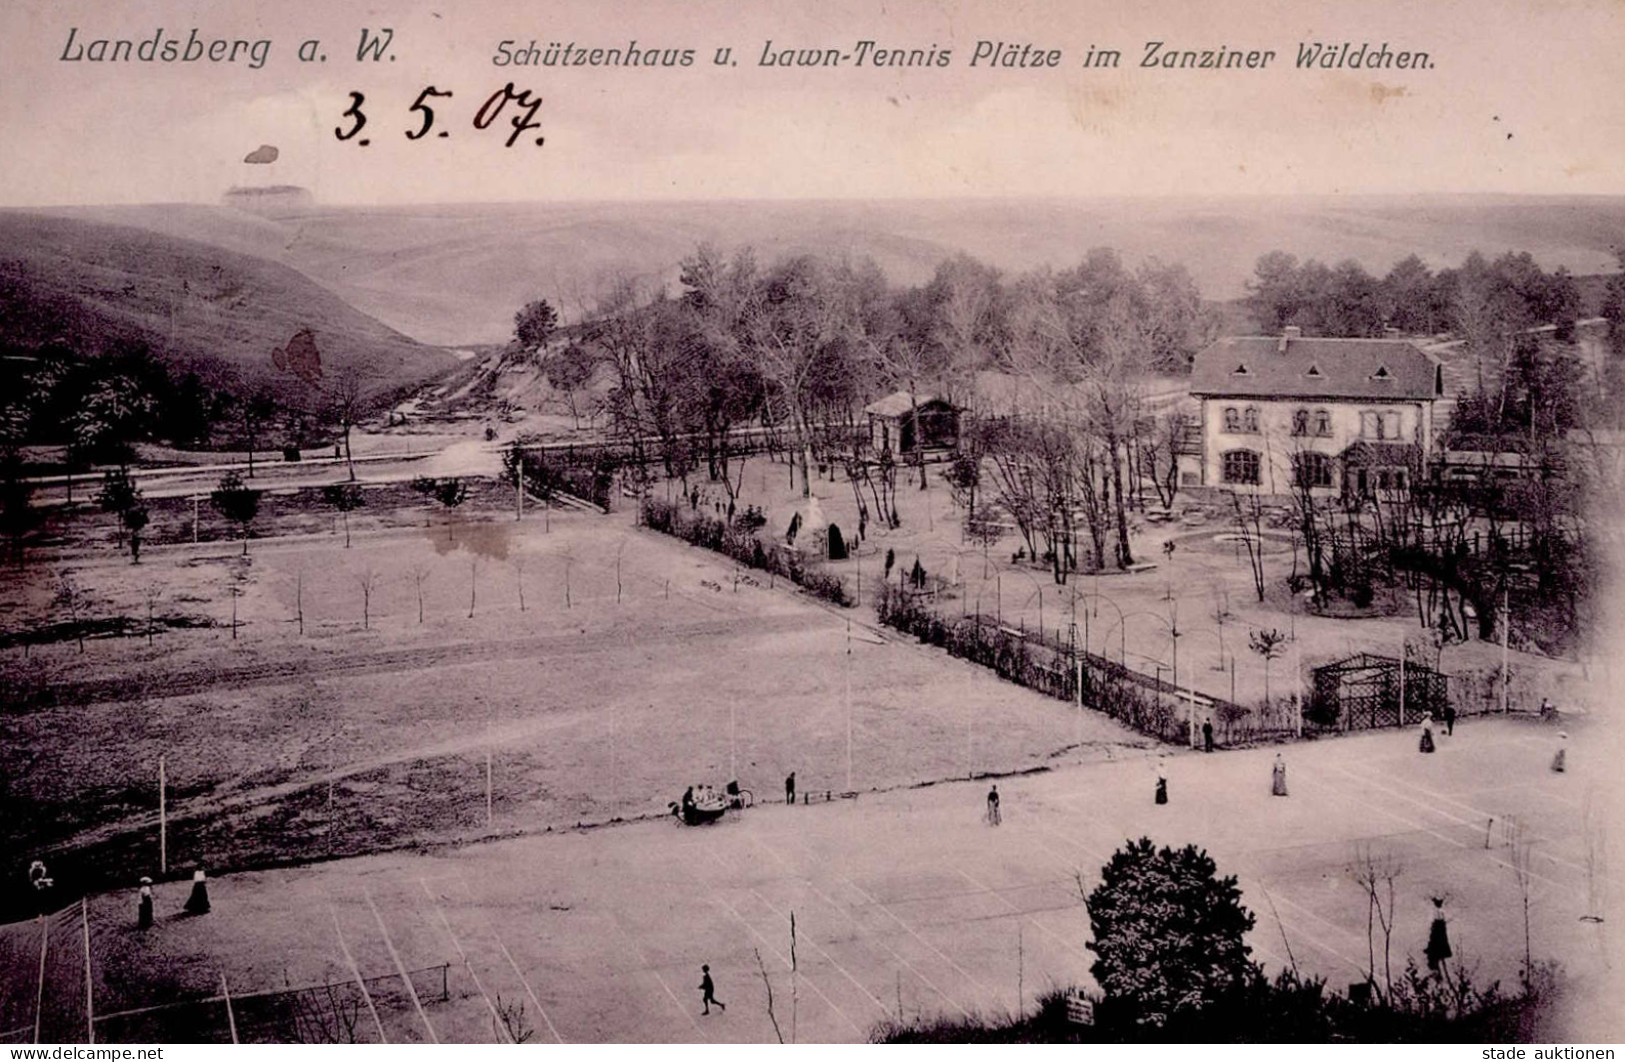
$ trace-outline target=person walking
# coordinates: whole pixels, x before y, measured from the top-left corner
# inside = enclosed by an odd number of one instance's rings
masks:
[[[1207,719],[1203,721],[1202,729],[1204,752],[1211,753],[1214,749],[1214,731],[1211,719]]]
[[[708,965],[702,963],[702,980],[699,986],[702,993],[702,1003],[704,1007],[702,1014],[709,1015],[712,1003],[725,1012],[726,1004],[714,997],[714,983],[710,974]]]
[[[153,924],[153,904],[152,881],[150,877],[143,876],[140,880],[138,907],[138,929],[145,930],[150,928]]]
[[[1446,921],[1442,913],[1442,905],[1445,900],[1441,897],[1431,897],[1434,908],[1434,914],[1425,951],[1426,960],[1430,971],[1436,975],[1441,975],[1443,965],[1453,954],[1448,937]]]
[[[1558,736],[1560,743],[1551,762],[1551,771],[1555,773],[1564,773],[1566,769],[1566,745],[1567,737],[1566,732],[1560,732]]]
[[[987,820],[990,825],[998,826],[1001,822],[1000,803],[1000,797],[995,783],[991,788],[987,796]]]
[[[1167,782],[1165,777],[1159,775],[1156,781],[1154,799],[1154,803],[1158,805],[1166,805],[1168,802]]]
[[[1430,754],[1436,751],[1432,728],[1433,723],[1431,715],[1423,720],[1419,745],[1419,751],[1424,754]]]
[[[785,780],[785,795],[787,805],[793,805],[795,801],[796,782],[795,777],[795,772],[791,771],[787,776]]]
[[[1447,736],[1453,736],[1453,730],[1456,719],[1456,711],[1453,704],[1447,701],[1443,710],[1443,715],[1445,726]]]
[[[1288,795],[1286,775],[1286,767],[1281,753],[1277,752],[1272,768],[1272,796],[1284,797]]]

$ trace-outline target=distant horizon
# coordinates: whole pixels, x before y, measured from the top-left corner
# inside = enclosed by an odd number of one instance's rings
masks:
[[[377,201],[321,199],[312,189],[299,185],[258,186],[235,184],[212,199],[67,201],[0,204],[0,210],[19,211],[85,208],[198,207],[232,207],[224,198],[235,190],[244,192],[280,190],[303,192],[311,196],[306,207],[376,210],[455,207],[700,205],[736,203],[826,204],[902,203],[1034,203],[1079,204],[1121,202],[1232,202],[1269,201],[1317,202],[1394,201],[1434,199],[1500,201],[1576,201],[1625,200],[1625,188],[1616,192],[1411,191],[1253,192],[1218,191],[1075,194],[1015,194],[798,196],[746,195],[703,197],[589,197],[485,199],[437,199]]]

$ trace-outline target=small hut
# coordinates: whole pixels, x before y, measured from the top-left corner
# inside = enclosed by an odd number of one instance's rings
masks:
[[[868,422],[871,447],[876,453],[890,451],[896,456],[911,455],[918,451],[949,450],[957,447],[959,430],[959,409],[946,400],[927,394],[898,391],[867,406],[864,411]]]

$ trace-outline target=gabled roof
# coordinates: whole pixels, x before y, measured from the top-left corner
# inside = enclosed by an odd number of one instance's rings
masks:
[[[1380,339],[1305,338],[1292,336],[1230,337],[1218,340],[1195,356],[1189,390],[1194,395],[1254,397],[1279,397],[1426,400],[1436,398],[1435,370],[1439,362],[1408,339]]]
[[[906,391],[898,391],[874,402],[864,408],[864,413],[881,417],[896,418],[908,415],[917,407],[923,410],[929,405],[948,406],[946,402],[928,393],[918,392],[911,394]]]

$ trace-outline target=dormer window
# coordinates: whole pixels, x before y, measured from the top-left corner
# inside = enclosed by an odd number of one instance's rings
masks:
[[[1391,374],[1385,365],[1381,365],[1372,375],[1372,379],[1379,380],[1387,380],[1391,379]]]
[[[1321,379],[1323,374],[1317,365],[1311,365],[1305,373],[1305,377],[1313,379]]]
[[[1242,376],[1249,375],[1249,371],[1245,364],[1243,363],[1238,365],[1232,372],[1232,375]]]

